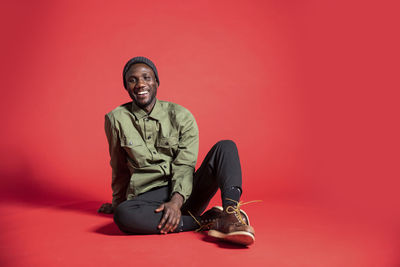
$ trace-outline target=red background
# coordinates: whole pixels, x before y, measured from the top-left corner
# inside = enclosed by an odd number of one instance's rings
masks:
[[[0,135],[0,155],[1,195],[4,203],[47,204],[76,200],[111,201],[109,156],[103,126],[104,114],[130,99],[123,88],[121,74],[124,63],[133,56],[142,55],[153,59],[158,69],[161,83],[157,98],[178,103],[189,109],[196,117],[200,130],[200,149],[199,164],[210,147],[219,139],[232,139],[238,144],[244,175],[244,200],[261,199],[265,202],[289,201],[317,207],[345,221],[361,221],[397,237],[400,218],[399,199],[399,59],[398,9],[394,1],[184,1],[152,1],[143,2],[133,1],[9,1],[3,1],[1,11],[1,103],[2,125]],[[269,212],[263,208],[257,212]]]

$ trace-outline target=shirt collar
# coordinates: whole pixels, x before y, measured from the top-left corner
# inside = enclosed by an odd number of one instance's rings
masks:
[[[161,120],[163,114],[165,113],[161,106],[161,104],[157,98],[156,101],[156,102],[150,114],[147,114],[146,111],[145,111],[136,105],[134,101],[132,101],[132,111],[135,116],[138,120],[142,119],[147,116],[152,118],[156,120]]]

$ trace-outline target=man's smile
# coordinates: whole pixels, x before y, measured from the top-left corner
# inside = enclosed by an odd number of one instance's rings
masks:
[[[137,92],[136,95],[143,96],[147,96],[149,93],[149,91],[139,91],[141,92]]]

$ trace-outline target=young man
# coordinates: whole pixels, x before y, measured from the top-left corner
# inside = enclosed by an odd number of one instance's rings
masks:
[[[208,230],[209,235],[223,240],[243,245],[251,245],[255,238],[254,230],[249,224],[248,216],[240,208],[241,186],[242,182],[240,162],[236,145],[230,140],[221,141],[214,145],[205,158],[200,168],[195,172],[195,165],[197,160],[199,139],[197,124],[192,114],[180,105],[156,99],[157,90],[160,83],[157,70],[153,62],[144,57],[135,57],[128,61],[123,70],[123,84],[133,101],[118,107],[105,116],[105,129],[108,141],[111,160],[113,197],[112,204],[106,203],[100,207],[99,212],[114,213],[114,221],[123,232],[138,234],[150,234],[188,231],[197,229]],[[202,214],[219,187],[220,188],[223,207],[214,207]]]

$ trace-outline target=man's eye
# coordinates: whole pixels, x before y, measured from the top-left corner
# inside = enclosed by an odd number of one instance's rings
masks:
[[[147,76],[143,78],[147,81],[148,81],[152,78],[148,76]]]
[[[136,79],[130,79],[129,82],[131,83],[135,83],[136,81]]]

